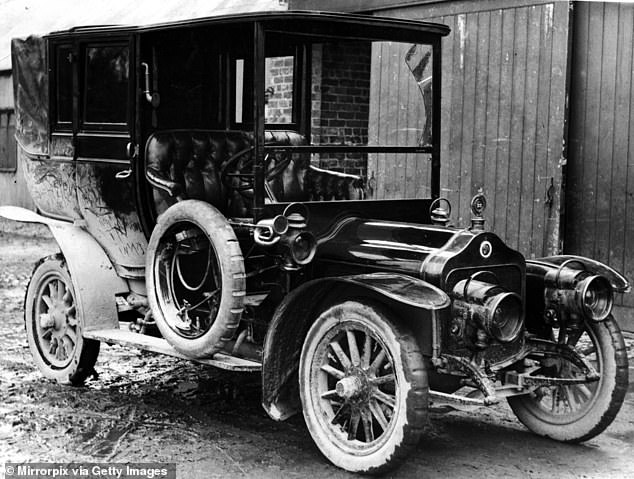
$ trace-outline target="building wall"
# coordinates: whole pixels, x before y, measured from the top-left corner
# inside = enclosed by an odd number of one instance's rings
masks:
[[[4,71],[0,71],[0,109],[13,109],[13,96],[12,79],[11,72],[8,70]]]
[[[15,171],[17,164],[17,160],[16,143],[14,138],[15,130],[15,115],[13,109],[0,109],[0,173],[13,172]]]
[[[370,89],[370,59],[371,45],[367,42],[339,44],[335,43],[315,44],[312,51],[311,135],[313,144],[331,144],[364,145],[368,143],[368,124]],[[266,76],[267,102],[265,113],[267,123],[276,124],[292,122],[293,80],[293,57],[278,57],[267,60]],[[363,176],[367,175],[367,158],[359,154],[321,154],[315,162],[317,166]]]
[[[21,169],[21,165],[17,165],[16,150],[16,145],[14,134],[15,116],[13,110],[13,98],[12,79],[10,71],[0,72],[0,205],[13,205],[34,209],[34,205],[26,186]]]
[[[370,65],[371,47],[369,43],[339,45],[335,43],[314,46],[313,52],[312,119],[311,132],[313,144],[367,145],[368,141],[368,122],[370,95]],[[319,163],[323,168],[335,168],[344,172],[363,176],[367,176],[367,158],[361,154],[333,155],[321,154]]]
[[[443,40],[442,74],[443,78],[441,124],[441,195],[449,198],[453,206],[453,223],[467,225],[470,217],[469,202],[481,188],[489,201],[486,213],[487,226],[528,257],[537,257],[559,251],[561,193],[568,58],[569,11],[567,2],[491,1],[474,2],[461,1],[429,3],[380,11],[381,15],[428,20],[450,25],[452,33]]]
[[[422,69],[418,74],[427,79],[426,87],[420,84],[405,60],[412,46],[408,43],[392,42],[375,42],[372,51],[372,76],[370,94],[370,109],[369,136],[371,144],[407,146],[418,146],[429,142],[431,126],[431,81],[433,60],[430,47],[417,48],[421,56],[414,56],[415,67]],[[426,153],[377,153],[369,155],[368,168],[368,197],[379,199],[421,198],[431,198],[431,156]]]
[[[267,105],[265,110],[266,122],[276,124],[292,122],[293,80],[293,56],[277,57],[271,59],[267,59],[265,85],[267,89]]]
[[[10,72],[0,73],[0,174],[6,172],[12,172],[15,170],[17,158],[15,148],[14,132],[15,130],[15,117],[13,109],[13,104]]]
[[[624,273],[630,280],[634,279],[634,106],[634,4],[578,2],[574,4],[574,47],[572,59],[569,161],[567,169],[565,249],[566,253],[586,255],[606,263]],[[629,294],[619,300],[620,304],[634,307],[634,295]]]
[[[444,41],[443,72],[443,193],[459,204],[461,215],[466,213],[465,199],[480,184],[491,201],[487,219],[495,231],[530,255],[542,253],[550,253],[562,249],[565,253],[585,255],[603,261],[634,280],[634,57],[634,6],[630,3],[521,1],[481,0],[477,2],[461,0],[402,2],[395,0],[290,0],[290,9],[320,7],[352,11],[373,10],[376,14],[441,21],[452,27],[452,35]],[[634,293],[617,298],[617,312],[623,328],[634,332]],[[554,185],[552,203],[547,202],[551,177]]]

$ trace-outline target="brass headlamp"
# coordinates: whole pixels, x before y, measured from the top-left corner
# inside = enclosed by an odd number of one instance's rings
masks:
[[[576,260],[572,259],[562,263],[558,268],[547,272],[544,278],[545,284],[545,299],[547,307],[562,310],[568,313],[572,313],[596,321],[601,321],[607,318],[611,312],[613,305],[613,293],[611,285],[605,277],[591,273],[585,270],[583,264]],[[572,267],[572,263],[580,265],[581,269]]]

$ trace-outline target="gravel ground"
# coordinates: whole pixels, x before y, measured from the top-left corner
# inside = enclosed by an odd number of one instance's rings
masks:
[[[22,315],[23,296],[33,264],[38,258],[58,251],[45,226],[15,224],[0,220],[0,467],[4,461],[97,462],[176,462],[179,478],[250,477],[266,478],[293,477],[334,478],[355,477],[329,465],[313,444],[300,417],[281,424],[270,421],[260,406],[259,378],[255,375],[226,374],[189,362],[114,346],[103,346],[97,366],[100,376],[81,388],[64,387],[43,379],[32,363],[25,336]],[[432,414],[432,425],[411,459],[395,473],[395,477],[463,478],[467,477],[544,478],[634,478],[634,370],[631,365],[629,391],[621,414],[605,433],[582,445],[567,445],[534,436],[520,425],[505,404],[473,413]],[[634,366],[634,335],[626,334],[631,362]]]

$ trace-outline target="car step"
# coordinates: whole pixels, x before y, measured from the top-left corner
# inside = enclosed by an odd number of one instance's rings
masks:
[[[448,409],[466,412],[470,412],[481,407],[487,406],[484,400],[479,398],[473,398],[456,394],[449,394],[434,390],[430,390],[428,395],[431,409],[439,412]]]
[[[184,359],[230,371],[245,372],[257,372],[261,371],[261,363],[231,356],[221,353],[214,354],[213,358],[196,359],[188,357],[174,349],[165,339],[159,338],[121,329],[103,329],[99,330],[84,331],[83,337],[100,341],[110,344],[117,344],[150,351]]]

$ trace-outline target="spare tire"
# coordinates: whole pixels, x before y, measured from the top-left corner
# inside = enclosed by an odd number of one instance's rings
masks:
[[[189,357],[196,358],[209,357],[223,348],[224,344],[232,338],[240,320],[244,305],[246,283],[243,257],[238,241],[232,228],[222,213],[208,203],[196,200],[185,200],[169,207],[159,218],[150,238],[146,261],[146,284],[149,303],[156,323],[162,335],[176,350]]]

